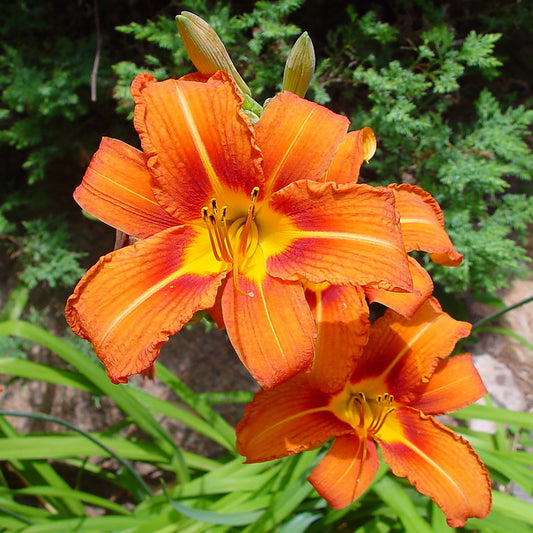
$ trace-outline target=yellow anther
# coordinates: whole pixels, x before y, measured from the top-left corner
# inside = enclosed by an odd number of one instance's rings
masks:
[[[365,434],[374,435],[380,431],[388,415],[394,410],[393,406],[393,396],[388,393],[376,396],[375,399],[367,398],[363,392],[356,392],[351,397],[351,416],[353,427],[358,429]]]

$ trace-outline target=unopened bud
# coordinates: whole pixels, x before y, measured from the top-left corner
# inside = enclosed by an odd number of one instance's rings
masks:
[[[205,21],[200,17],[184,10],[176,19],[178,29],[188,55],[199,72],[203,74],[210,75],[220,70],[227,72],[231,76],[242,93],[250,96],[251,93],[248,87],[236,69],[224,45],[215,30]]]
[[[305,31],[295,43],[288,56],[285,67],[283,79],[282,90],[291,92],[303,98],[305,96],[315,69],[315,57],[314,48],[311,39]]]

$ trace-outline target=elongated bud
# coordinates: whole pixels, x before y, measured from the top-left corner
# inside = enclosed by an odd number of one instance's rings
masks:
[[[188,55],[199,72],[203,74],[210,75],[220,70],[227,72],[231,76],[242,93],[247,95],[251,95],[250,90],[236,69],[224,45],[215,30],[205,21],[200,17],[184,10],[176,19],[178,29]]]
[[[313,44],[307,32],[304,32],[297,40],[290,52],[286,62],[283,79],[282,90],[290,91],[303,98],[305,96],[315,69],[315,56]]]

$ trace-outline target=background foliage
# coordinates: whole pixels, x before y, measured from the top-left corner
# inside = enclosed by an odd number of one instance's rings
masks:
[[[0,73],[0,154],[6,163],[0,219],[0,245],[17,258],[20,273],[31,264],[20,250],[32,236],[36,214],[49,211],[61,197],[66,212],[75,213],[69,196],[103,133],[138,143],[127,119],[132,107],[128,84],[139,71],[149,71],[159,78],[182,75],[192,70],[176,30],[174,16],[181,10],[190,10],[207,19],[220,34],[257,100],[263,101],[279,90],[284,60],[297,35],[308,29],[317,49],[317,74],[307,97],[350,116],[354,128],[371,125],[379,138],[378,154],[364,170],[363,179],[373,183],[405,182],[418,184],[429,191],[441,202],[453,241],[466,258],[462,267],[450,269],[427,265],[446,291],[493,296],[497,289],[506,286],[511,277],[522,274],[528,261],[524,246],[528,225],[533,219],[533,201],[528,194],[533,165],[527,134],[532,121],[527,63],[533,25],[533,9],[525,2],[433,2],[428,0],[377,2],[362,6],[347,2],[345,7],[333,10],[322,0],[294,0],[246,2],[210,2],[186,0],[178,4],[128,2],[102,6],[95,2],[62,3],[21,0],[2,5]],[[68,261],[60,262],[55,273],[63,271],[66,287],[79,272],[73,262],[79,257],[70,254]],[[97,100],[91,101],[91,73],[98,47]],[[57,284],[43,269],[38,280],[52,286]],[[54,231],[53,221],[40,225]]]
[[[71,196],[103,134],[139,144],[129,118],[133,107],[128,88],[136,73],[147,70],[160,79],[192,71],[175,27],[174,16],[182,10],[192,11],[208,20],[221,36],[256,99],[262,102],[280,89],[284,59],[297,36],[306,29],[313,39],[318,57],[317,73],[307,97],[349,116],[355,129],[369,124],[378,135],[378,153],[361,175],[368,183],[417,183],[432,193],[444,207],[448,229],[458,250],[466,255],[462,267],[449,269],[428,265],[443,291],[483,299],[528,269],[525,239],[533,217],[533,201],[529,193],[533,165],[530,130],[533,114],[531,96],[531,49],[533,33],[533,6],[525,1],[394,0],[346,3],[332,10],[330,0],[233,1],[185,0],[181,2],[131,0],[127,2],[14,0],[0,5],[0,156],[2,160],[2,189],[0,200],[0,285],[9,293],[0,314],[0,355],[0,373],[17,378],[37,380],[108,396],[124,411],[124,420],[104,434],[86,434],[64,424],[62,433],[22,436],[0,415],[0,460],[8,463],[20,483],[15,485],[0,472],[0,531],[268,531],[345,531],[348,523],[358,532],[449,531],[438,509],[404,483],[381,473],[377,482],[361,502],[345,511],[329,511],[305,481],[305,474],[317,457],[312,454],[243,469],[234,449],[233,430],[212,408],[215,398],[193,393],[160,366],[157,376],[176,392],[177,404],[164,403],[134,388],[111,386],[91,358],[34,324],[44,325],[37,308],[52,295],[62,301],[84,269],[114,244],[101,239],[101,226],[82,217]],[[459,428],[480,452],[501,492],[495,493],[495,511],[484,521],[469,520],[466,529],[498,533],[504,530],[533,532],[531,507],[507,493],[517,485],[531,496],[533,456],[522,449],[530,447],[531,416],[490,407],[466,410],[458,417],[491,419],[498,424],[495,436],[472,431],[464,424]],[[154,417],[161,415],[179,420],[224,447],[227,453],[216,461],[180,451]],[[29,346],[40,344],[63,358],[70,370],[60,370],[22,359]],[[132,460],[163,472],[169,487],[148,486],[131,466]],[[105,499],[81,482],[86,475],[96,487],[111,486],[121,494],[127,506]],[[81,457],[113,458],[115,469],[107,468]],[[69,468],[79,472],[79,478],[68,486],[60,474]],[[235,392],[215,401],[248,401],[248,394]],[[134,424],[142,435],[127,441],[122,430]],[[91,97],[91,81],[96,81],[96,100]],[[97,78],[90,78],[98,57]],[[24,315],[31,323],[17,320]]]

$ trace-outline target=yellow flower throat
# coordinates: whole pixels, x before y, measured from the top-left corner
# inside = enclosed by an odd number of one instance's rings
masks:
[[[388,415],[394,411],[393,403],[394,399],[392,395],[388,393],[379,394],[372,398],[368,397],[362,392],[355,392],[349,383],[341,395],[337,398],[342,399],[342,409],[336,409],[337,416],[349,424],[353,427],[358,437],[357,449],[354,454],[359,463],[352,494],[352,500],[356,498],[359,485],[362,480],[363,472],[367,456],[368,439],[375,437],[382,428],[386,421]]]
[[[237,290],[242,293],[238,285],[238,279],[239,269],[247,258],[252,257],[257,248],[259,241],[259,233],[255,221],[257,199],[260,191],[259,187],[253,187],[251,195],[251,202],[249,206],[247,215],[231,221],[227,219],[227,205],[219,208],[215,198],[211,199],[210,206],[202,208],[202,218],[207,228],[213,253],[217,261],[232,264],[234,283]],[[252,297],[252,293],[243,293]]]

